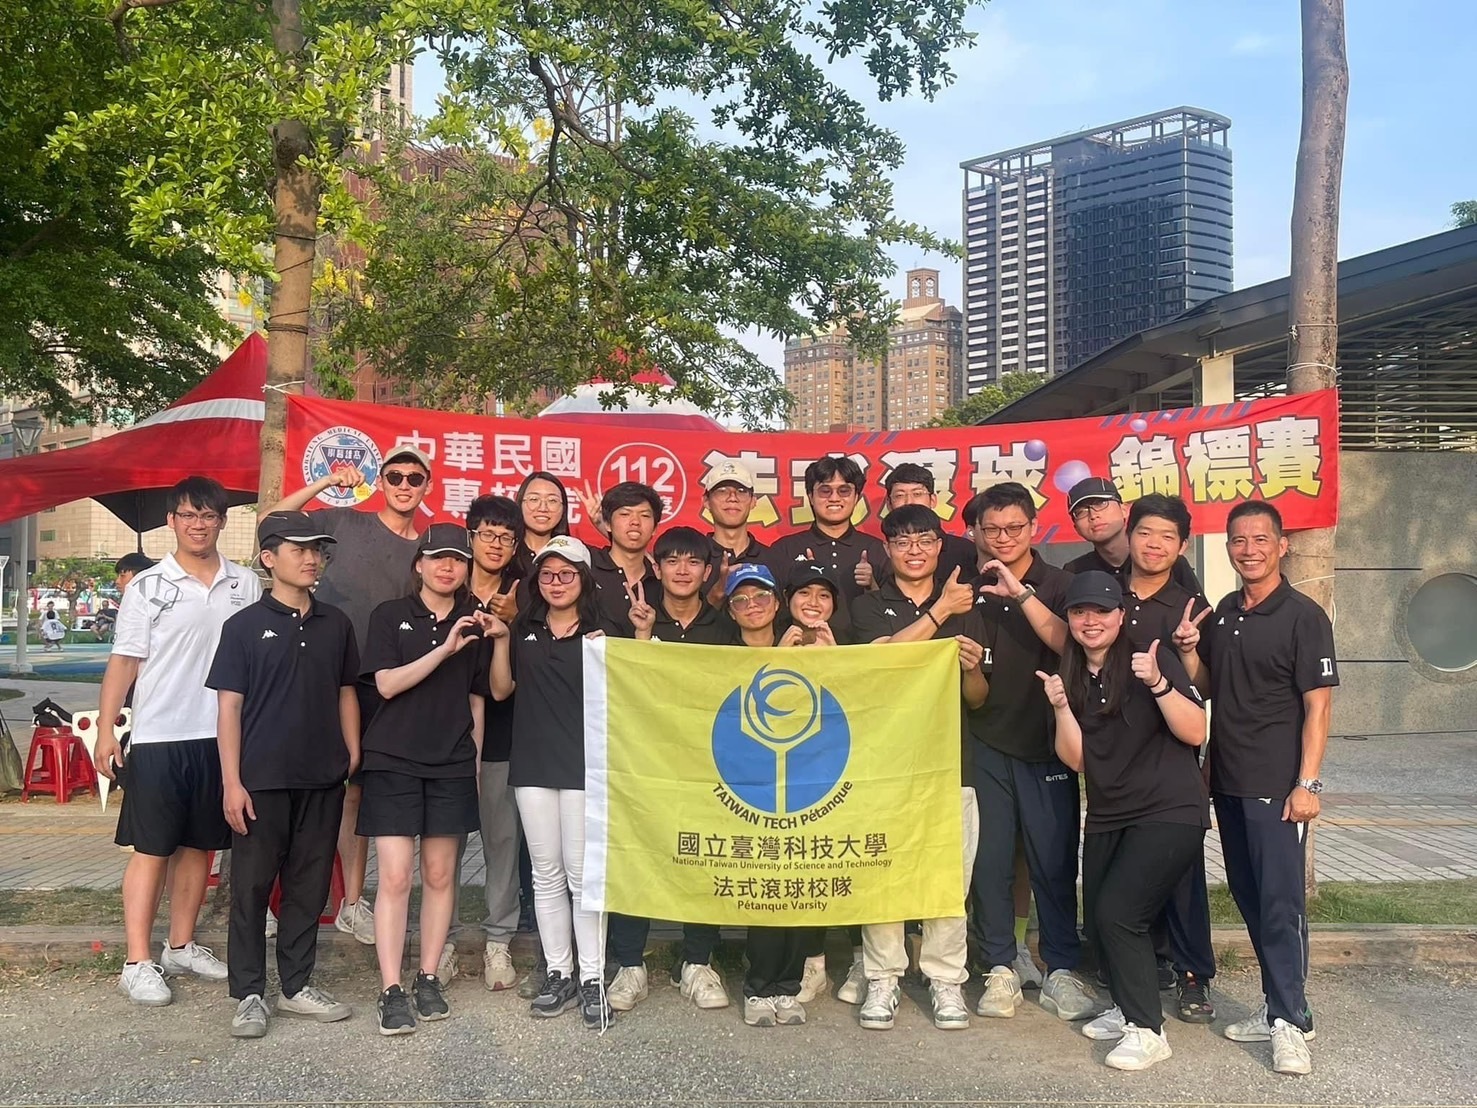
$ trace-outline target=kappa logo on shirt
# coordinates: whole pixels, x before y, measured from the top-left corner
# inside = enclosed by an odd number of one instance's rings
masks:
[[[1225,625],[1226,621],[1224,615],[1218,619],[1217,625]]]
[[[407,621],[402,621],[398,629],[402,631],[409,631],[413,630],[413,626]]]
[[[888,608],[884,610],[884,614],[891,617],[896,617],[896,612],[892,608]]]
[[[264,640],[278,637],[276,632],[270,629],[265,629],[261,637]]]
[[[524,641],[537,641],[537,635],[531,631],[530,633],[526,635]]]
[[[794,560],[797,562],[804,562],[809,560],[805,553],[800,553],[795,556]]]

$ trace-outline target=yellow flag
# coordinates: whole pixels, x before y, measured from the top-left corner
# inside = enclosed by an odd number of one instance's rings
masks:
[[[957,646],[953,641],[844,647],[752,649],[599,638],[584,641],[587,836],[582,906],[588,909],[688,922],[771,926],[857,924],[962,916],[960,789],[961,730]]]

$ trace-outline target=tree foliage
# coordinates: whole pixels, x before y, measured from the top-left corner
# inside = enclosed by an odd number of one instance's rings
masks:
[[[997,380],[965,398],[962,402],[947,409],[936,419],[929,424],[935,427],[954,427],[975,425],[1037,388],[1048,379],[1037,373],[1018,372],[1003,375]]]
[[[1453,203],[1451,210],[1454,226],[1459,227],[1477,226],[1477,199]]]

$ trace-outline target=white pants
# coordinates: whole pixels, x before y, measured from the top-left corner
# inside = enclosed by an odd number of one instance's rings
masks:
[[[964,984],[967,980],[967,936],[966,917],[958,917],[923,920],[919,968],[928,981],[942,984]],[[907,955],[903,922],[867,925],[863,927],[863,965],[868,980],[900,976],[907,971]],[[961,792],[961,811],[963,838],[963,891],[967,898],[978,844],[979,823],[975,792],[972,787],[962,787]]]
[[[602,979],[603,959],[599,913],[586,911],[579,907],[583,874],[585,793],[581,790],[517,787],[514,792],[532,864],[535,908],[540,938],[549,970],[571,977],[573,968],[571,933],[577,943],[579,956],[579,982]]]

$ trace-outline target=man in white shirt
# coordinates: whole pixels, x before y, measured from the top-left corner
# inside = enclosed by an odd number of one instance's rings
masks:
[[[95,762],[98,771],[115,780],[125,761],[111,727],[133,686],[132,732],[126,760],[125,789],[115,842],[133,850],[123,878],[124,921],[128,952],[118,989],[137,1005],[163,1006],[174,998],[163,976],[190,973],[211,980],[225,980],[227,967],[193,937],[207,879],[210,853],[230,846],[230,830],[224,819],[222,780],[216,737],[217,697],[205,684],[225,620],[260,598],[260,582],[250,571],[223,558],[216,548],[226,517],[227,495],[220,483],[197,475],[175,485],[167,495],[168,523],[178,540],[175,552],[133,578],[120,603],[112,652],[102,683]],[[159,964],[151,959],[151,934],[172,857],[174,861],[168,938]]]

